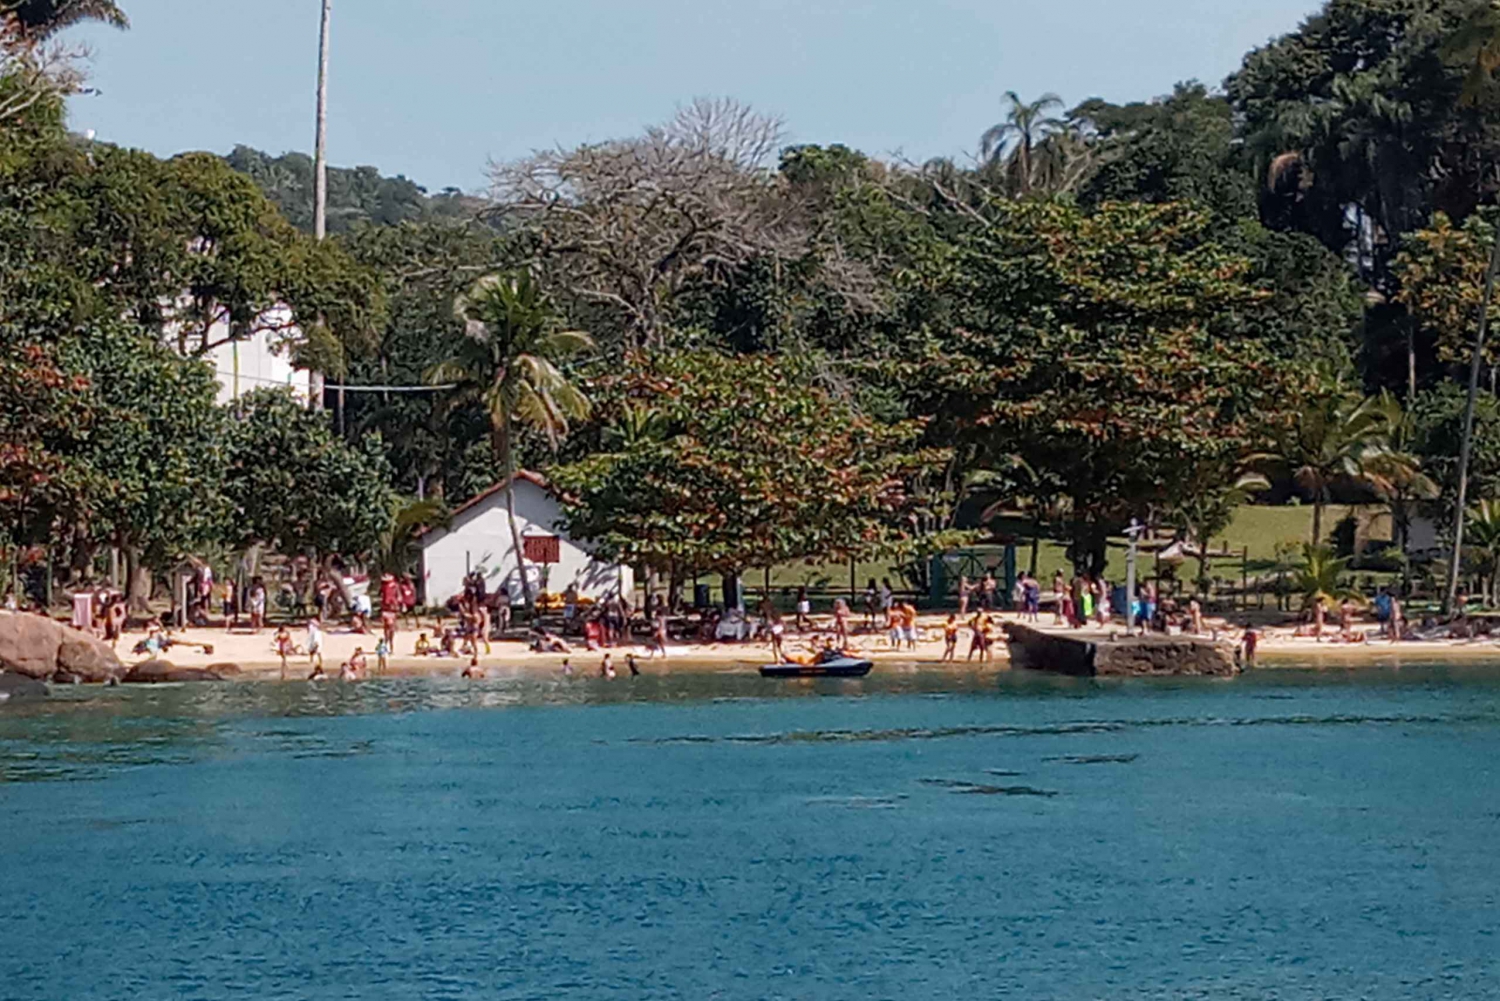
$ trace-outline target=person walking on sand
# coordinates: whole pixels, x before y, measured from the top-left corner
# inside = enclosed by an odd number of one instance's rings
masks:
[[[769,614],[768,623],[772,654],[776,663],[786,663],[787,659],[783,645],[784,627],[779,613],[772,609]]]
[[[273,645],[280,659],[280,675],[282,682],[287,679],[288,658],[294,651],[294,645],[290,634],[285,625],[279,626],[273,638]]]
[[[658,605],[652,620],[651,635],[650,642],[648,646],[648,659],[653,658],[659,653],[664,660],[667,656],[667,640],[668,636],[667,615],[664,603]]]
[[[958,586],[957,594],[958,598],[958,617],[964,619],[967,615],[973,591],[973,587],[967,575],[961,575]]]
[[[950,613],[944,625],[944,652],[942,656],[942,662],[953,662],[956,658],[956,647],[959,629],[958,616]]]
[[[803,633],[811,629],[810,614],[811,608],[807,586],[799,586],[796,602],[796,624],[799,633]]]
[[[320,621],[315,617],[308,619],[306,623],[306,649],[309,662],[321,669],[323,664],[322,649],[323,634]]]
[[[1060,569],[1054,573],[1052,588],[1055,598],[1053,626],[1060,626],[1071,619],[1071,603],[1064,575]]]
[[[871,578],[868,583],[864,593],[864,605],[866,617],[866,630],[872,632],[876,629],[878,604],[879,598],[875,579]]]

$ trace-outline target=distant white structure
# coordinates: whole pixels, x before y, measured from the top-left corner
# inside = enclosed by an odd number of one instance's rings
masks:
[[[229,340],[228,327],[223,321],[216,322],[210,329],[206,342],[214,346],[201,356],[213,366],[220,386],[218,401],[222,406],[258,389],[279,387],[290,389],[297,399],[306,404],[310,396],[310,372],[293,366],[286,343],[296,332],[292,326],[290,309],[277,306],[264,317],[253,334],[243,339]]]
[[[507,516],[503,480],[454,510],[448,529],[430,529],[422,538],[422,570],[427,605],[439,605],[463,591],[464,577],[473,570],[481,571],[491,593],[505,586],[514,601],[522,600],[520,580]],[[545,480],[535,473],[520,470],[515,478],[516,521],[526,559],[526,571],[534,592],[559,593],[575,583],[581,596],[599,599],[618,591],[629,595],[635,587],[631,568],[597,560],[587,549],[560,531],[561,511]]]
[[[293,365],[287,343],[296,339],[299,333],[287,306],[276,306],[259,317],[254,325],[254,332],[245,338],[231,339],[227,321],[220,319],[211,324],[205,332],[193,331],[184,347],[190,357],[200,358],[213,366],[219,386],[217,401],[222,406],[260,388],[288,388],[297,399],[305,404],[310,399],[311,373]],[[179,347],[176,335],[169,333],[168,343]]]

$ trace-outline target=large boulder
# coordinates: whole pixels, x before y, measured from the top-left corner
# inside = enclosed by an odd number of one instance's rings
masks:
[[[48,691],[45,683],[26,676],[6,671],[0,671],[0,704],[17,700],[47,697]]]
[[[169,661],[158,659],[153,659],[134,665],[124,676],[123,681],[128,684],[153,684],[174,682],[207,682],[224,680],[224,676],[212,669],[178,667]]]
[[[40,680],[47,680],[61,673],[84,682],[105,682],[119,677],[125,669],[112,649],[101,640],[45,617],[28,613],[0,612],[0,669]]]

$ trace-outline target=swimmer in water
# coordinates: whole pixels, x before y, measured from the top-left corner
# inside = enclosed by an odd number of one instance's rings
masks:
[[[569,658],[564,658],[561,666],[562,672],[565,676],[573,676],[573,669]]]
[[[601,662],[600,671],[600,676],[609,679],[614,679],[616,676],[616,670],[612,662],[611,654],[605,653]]]
[[[631,677],[638,677],[641,673],[638,667],[636,659],[633,653],[627,654],[626,661]]]
[[[326,680],[327,676],[322,663],[317,663],[307,679],[309,682],[313,682]]]
[[[469,664],[462,673],[462,677],[466,679],[481,679],[485,677],[485,671],[478,665],[477,651],[470,659]]]

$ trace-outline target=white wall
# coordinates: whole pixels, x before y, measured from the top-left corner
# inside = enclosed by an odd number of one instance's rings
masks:
[[[287,333],[261,330],[248,339],[220,344],[203,356],[214,367],[220,386],[218,402],[222,405],[258,389],[281,387],[289,387],[297,399],[306,402],[309,395],[309,372],[292,367],[288,352],[274,345],[287,338]],[[209,343],[227,336],[227,328],[222,324],[215,324],[210,333]]]
[[[459,513],[448,529],[429,532],[423,539],[423,568],[427,605],[439,605],[463,591],[463,578],[470,568],[483,570],[490,592],[506,585],[514,601],[522,599],[503,492],[499,490],[476,505]],[[546,568],[546,591],[561,593],[570,583],[577,583],[580,594],[598,599],[623,588],[627,595],[634,589],[632,570],[596,560],[556,527],[561,518],[557,503],[547,492],[529,481],[517,479],[515,486],[517,526],[523,540],[529,535],[559,536],[560,562]],[[528,562],[526,570],[535,587],[539,585],[544,568]]]

